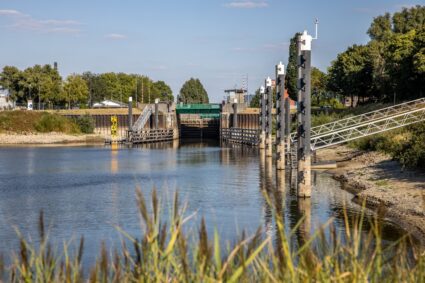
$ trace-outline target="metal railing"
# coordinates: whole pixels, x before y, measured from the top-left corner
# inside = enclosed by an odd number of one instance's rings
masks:
[[[375,121],[379,120],[393,116],[398,115],[425,108],[425,98],[418,99],[399,104],[369,112],[363,114],[342,119],[332,122],[324,124],[311,128],[311,138],[328,134],[350,128],[354,126],[359,126],[372,123]],[[293,143],[296,139],[297,132],[291,133],[291,139]]]
[[[227,142],[244,144],[251,145],[258,145],[260,141],[259,138],[260,130],[256,129],[231,128],[225,128],[221,129],[221,134],[220,134],[222,141]]]
[[[311,142],[311,146],[312,150],[315,150],[343,143],[360,138],[402,127],[419,122],[425,121],[425,108],[419,109],[380,119],[364,124],[360,124],[350,127],[329,133],[312,137]]]
[[[138,132],[142,130],[146,124],[151,115],[153,111],[152,107],[148,105],[148,106],[145,107],[137,120],[132,127],[132,131],[134,132]]]
[[[128,135],[128,141],[134,144],[141,143],[159,142],[162,141],[169,141],[173,140],[174,136],[174,130],[172,129],[146,129],[148,130],[143,130],[136,132],[129,132]]]

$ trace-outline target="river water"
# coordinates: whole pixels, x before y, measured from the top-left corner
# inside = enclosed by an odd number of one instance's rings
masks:
[[[360,215],[361,207],[352,201],[353,196],[340,188],[340,184],[325,173],[314,173],[314,188],[311,200],[298,202],[289,183],[289,177],[283,178],[275,173],[272,162],[260,158],[258,150],[252,148],[235,146],[221,146],[215,142],[203,142],[169,143],[143,146],[134,148],[93,146],[67,147],[0,147],[0,252],[7,254],[18,246],[17,230],[29,240],[38,243],[38,214],[43,210],[50,239],[58,245],[73,238],[76,242],[82,234],[85,238],[85,258],[90,261],[98,255],[101,241],[105,240],[108,245],[118,245],[123,237],[114,226],[118,226],[132,235],[140,238],[140,224],[134,190],[139,187],[148,199],[153,186],[157,188],[165,211],[171,206],[174,192],[178,191],[181,203],[187,203],[186,215],[194,214],[194,219],[188,227],[196,232],[201,218],[205,217],[209,233],[216,227],[222,239],[234,241],[241,232],[253,233],[259,226],[268,233],[273,234],[272,210],[265,199],[264,192],[279,192],[282,199],[282,212],[289,229],[295,225],[302,215],[306,214],[312,231],[332,217],[337,231],[344,233],[343,206],[351,218]],[[391,242],[399,237],[403,232],[390,223],[383,221],[384,241]],[[364,230],[370,229],[365,225]]]

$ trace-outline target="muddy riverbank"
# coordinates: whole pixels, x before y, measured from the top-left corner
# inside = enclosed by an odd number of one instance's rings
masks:
[[[366,152],[353,149],[343,146],[339,146],[331,149],[326,149],[318,152],[318,160],[336,160],[339,168],[330,170],[329,171],[335,178],[343,183],[343,188],[351,192],[355,195],[356,201],[361,202],[366,201],[367,207],[375,210],[385,217],[396,223],[415,237],[425,244],[425,173],[418,170],[409,170],[401,167],[399,163],[391,159],[391,157],[385,154],[376,152]]]

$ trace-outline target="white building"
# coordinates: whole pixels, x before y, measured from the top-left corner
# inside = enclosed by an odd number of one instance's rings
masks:
[[[10,99],[10,94],[8,90],[6,89],[0,88],[0,110],[10,110],[15,108],[15,102]]]
[[[93,108],[124,108],[128,106],[128,105],[117,101],[109,100],[104,100],[104,101],[97,103],[93,104]]]

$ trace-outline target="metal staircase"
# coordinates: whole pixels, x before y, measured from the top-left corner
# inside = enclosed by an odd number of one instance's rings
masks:
[[[311,128],[311,135],[312,139],[320,136],[324,136],[333,133],[335,133],[344,129],[348,129],[354,127],[354,126],[359,127],[362,125],[366,125],[373,124],[377,121],[406,113],[410,113],[416,110],[425,108],[425,98],[421,98],[416,100],[415,100],[380,109],[359,115],[346,118],[314,127]],[[291,134],[291,141],[295,143],[296,137],[296,131]]]
[[[148,105],[148,106],[145,107],[139,117],[136,121],[132,127],[132,131],[135,132],[140,132],[144,127],[151,115],[153,111],[152,107]]]

